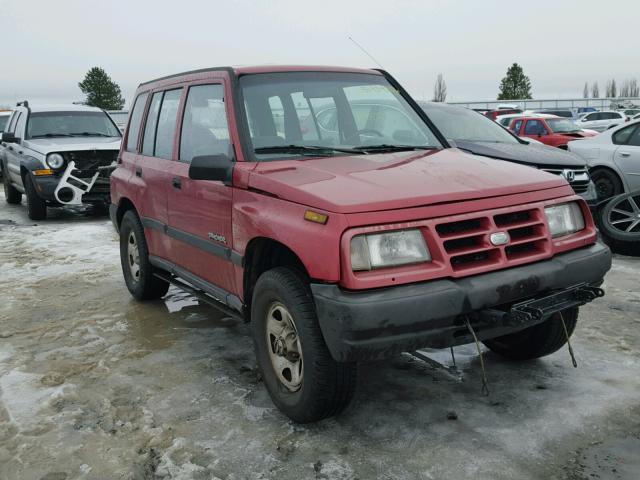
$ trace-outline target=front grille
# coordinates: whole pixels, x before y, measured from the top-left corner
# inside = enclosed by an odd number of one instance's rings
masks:
[[[550,254],[551,245],[542,207],[536,207],[502,213],[489,214],[475,218],[437,224],[435,228],[445,255],[445,259],[456,273],[469,273],[475,269],[496,266],[506,267],[539,259]],[[508,233],[509,240],[505,245],[494,245],[491,241],[491,234],[500,232]]]
[[[591,179],[587,170],[586,169],[562,168],[545,168],[541,170],[557,175],[561,175],[569,182],[575,193],[579,194],[584,193],[588,190],[589,184]],[[572,176],[573,180],[569,181]]]
[[[63,154],[67,161],[74,161],[76,168],[73,175],[83,179],[90,179],[99,171],[97,167],[102,167],[112,165],[117,160],[118,150],[86,150],[84,151],[64,152]],[[110,177],[110,170],[101,170],[97,182],[101,179]]]

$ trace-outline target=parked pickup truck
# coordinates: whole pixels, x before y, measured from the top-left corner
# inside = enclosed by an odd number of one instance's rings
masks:
[[[10,204],[20,204],[23,193],[26,197],[28,214],[31,220],[44,220],[47,216],[47,207],[88,204],[109,204],[109,174],[115,166],[121,140],[121,133],[108,115],[98,108],[75,105],[55,107],[30,107],[26,101],[17,105],[0,140],[0,161],[3,173],[3,183],[6,202]]]
[[[311,422],[340,412],[355,392],[356,362],[383,358],[428,346],[441,348],[473,342],[475,336],[492,350],[510,359],[534,359],[561,349],[576,326],[580,306],[604,294],[599,287],[612,262],[609,249],[598,242],[588,206],[560,176],[512,163],[469,154],[451,147],[416,103],[387,72],[346,68],[269,66],[196,70],[144,83],[138,87],[120,154],[122,160],[111,176],[111,218],[120,234],[120,251],[125,284],[137,300],[163,297],[171,283],[251,323],[257,359],[267,389],[277,407],[296,422]],[[374,122],[354,113],[353,106],[364,101],[395,107],[406,120]],[[316,116],[330,107],[336,109],[335,126]]]
[[[509,128],[517,135],[521,137],[536,139],[546,145],[566,150],[568,142],[584,138],[594,137],[598,132],[588,132],[581,129],[572,119],[562,118],[546,118],[528,117],[524,116],[519,118],[512,118]]]

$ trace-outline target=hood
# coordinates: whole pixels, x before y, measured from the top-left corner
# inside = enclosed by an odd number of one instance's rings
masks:
[[[534,166],[551,167],[567,167],[584,168],[586,165],[585,161],[578,156],[574,154],[558,148],[536,143],[526,145],[522,144],[513,144],[489,142],[476,142],[460,141],[456,140],[455,144],[459,148],[477,155],[481,155],[497,159],[510,161]]]
[[[121,137],[55,137],[53,138],[46,138],[30,139],[23,142],[24,146],[43,154],[54,152],[58,152],[84,150],[120,150]]]
[[[337,213],[353,213],[397,209],[506,195],[553,188],[568,185],[561,177],[520,165],[467,154],[455,148],[437,151],[405,152],[389,154],[361,155],[258,163],[248,179],[249,187],[293,202]]]

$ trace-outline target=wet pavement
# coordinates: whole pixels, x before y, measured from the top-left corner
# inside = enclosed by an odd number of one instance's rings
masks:
[[[116,233],[102,212],[52,210],[52,219],[36,224],[26,218],[25,206],[8,206],[0,196],[0,479],[382,479],[640,479],[640,258],[616,256],[605,286],[608,296],[583,308],[573,342],[579,367],[573,369],[567,349],[534,362],[512,363],[487,352],[486,359],[491,395],[482,397],[479,359],[472,345],[455,348],[459,375],[405,354],[387,361],[361,365],[355,398],[350,407],[338,417],[307,426],[293,424],[273,407],[256,369],[251,340],[247,326],[173,288],[163,300],[142,304],[132,300],[122,281]],[[450,365],[449,351],[427,352],[433,358]]]

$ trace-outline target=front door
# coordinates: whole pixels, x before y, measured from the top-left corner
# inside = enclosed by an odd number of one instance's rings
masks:
[[[169,233],[172,241],[171,254],[172,261],[210,283],[229,292],[236,292],[233,263],[234,258],[231,254],[233,248],[232,221],[232,188],[218,181],[190,180],[188,172],[193,157],[213,155],[231,155],[232,151],[225,106],[224,84],[220,83],[191,85],[188,90],[182,116],[182,125],[179,137],[178,161],[172,162],[168,197]]]

